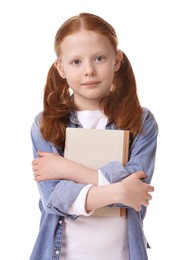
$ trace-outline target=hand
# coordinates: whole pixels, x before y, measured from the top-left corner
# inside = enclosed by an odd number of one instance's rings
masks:
[[[134,208],[137,212],[141,210],[141,205],[148,206],[149,204],[149,200],[153,199],[152,198],[151,194],[149,193],[154,191],[154,187],[150,185],[143,182],[142,179],[146,178],[147,177],[145,173],[141,171],[140,171],[130,175],[130,176],[126,178],[122,181],[118,183],[119,187],[117,187],[117,197],[116,199],[117,203],[121,203]]]
[[[32,161],[32,166],[34,178],[36,181],[40,181],[56,179],[62,179],[64,178],[63,173],[63,168],[64,158],[57,154],[51,153],[42,152],[38,151],[38,156],[39,154],[40,158],[37,158]]]
[[[79,183],[97,185],[98,183],[98,174],[97,170],[91,169],[87,167],[81,165],[65,158],[57,154],[38,151],[40,158],[37,158],[32,161],[32,166],[34,178],[36,181],[53,180],[71,180]]]

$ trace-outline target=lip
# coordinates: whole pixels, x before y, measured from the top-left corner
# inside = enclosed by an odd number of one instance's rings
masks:
[[[82,84],[82,85],[89,86],[95,86],[101,82],[97,81],[88,81],[83,83]]]

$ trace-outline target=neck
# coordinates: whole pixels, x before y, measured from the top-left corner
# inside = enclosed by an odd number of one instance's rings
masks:
[[[74,102],[76,109],[76,110],[80,111],[87,110],[100,110],[99,102],[92,100],[88,100],[90,101],[86,101],[79,104],[78,103],[74,101]]]

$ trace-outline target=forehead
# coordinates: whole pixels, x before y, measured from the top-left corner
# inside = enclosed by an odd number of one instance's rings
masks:
[[[109,51],[113,51],[113,47],[109,39],[105,36],[99,33],[91,31],[85,30],[81,30],[81,31],[74,33],[70,35],[66,36],[61,44],[61,52],[63,53],[68,51],[68,52],[72,51],[71,52],[79,50],[94,50],[101,49],[101,50],[105,49]]]

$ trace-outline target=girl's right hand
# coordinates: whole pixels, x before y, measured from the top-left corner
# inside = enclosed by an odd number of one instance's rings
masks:
[[[98,174],[97,170],[94,170],[76,163],[72,161],[68,160],[61,156],[57,154],[38,151],[39,158],[35,158],[32,162],[32,166],[34,178],[37,182],[41,181],[52,180],[71,180],[79,183],[97,185],[98,183]]]
[[[149,193],[154,191],[154,187],[150,185],[143,182],[142,180],[146,178],[147,177],[145,173],[141,171],[132,174],[121,181],[122,182],[117,183],[116,194],[115,199],[117,203],[119,203],[132,207],[137,211],[141,211],[141,205],[148,206],[149,204],[149,200],[153,199],[152,198],[151,194]]]

